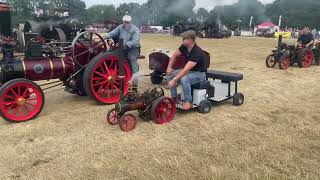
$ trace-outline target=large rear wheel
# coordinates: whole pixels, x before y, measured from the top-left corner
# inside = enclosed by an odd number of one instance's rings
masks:
[[[279,64],[279,68],[283,70],[287,70],[289,67],[291,63],[291,59],[290,56],[285,54],[286,55],[283,55],[280,59]]]
[[[165,97],[160,97],[160,98],[156,100],[152,106],[151,113],[153,115],[151,115],[154,121],[159,124],[163,124],[168,123],[172,121],[176,113],[176,107],[175,103],[171,98]]]
[[[307,49],[305,50],[300,52],[299,55],[299,59],[298,64],[300,68],[306,68],[310,67],[314,59],[314,55],[311,49]]]
[[[113,104],[120,101],[120,81],[118,65],[119,57],[110,53],[104,53],[92,59],[86,68],[83,79],[85,89],[88,95],[92,98],[99,103],[104,104]],[[132,75],[130,67],[128,63],[125,63],[124,67],[125,71],[124,86],[124,95],[126,95],[128,91],[129,87],[128,83],[131,79]]]
[[[41,88],[35,83],[29,80],[23,79],[15,79],[5,83],[4,85],[0,87],[0,96],[1,94],[0,102],[0,106],[1,110],[0,113],[3,118],[8,121],[16,123],[28,121],[34,118],[42,111],[45,101],[43,92]]]
[[[130,114],[126,114],[121,117],[119,121],[119,125],[122,131],[126,132],[130,132],[134,130],[136,126],[137,122],[136,117],[134,115]]]

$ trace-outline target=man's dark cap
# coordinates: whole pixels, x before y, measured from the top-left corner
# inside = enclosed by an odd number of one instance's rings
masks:
[[[180,36],[184,38],[196,40],[196,32],[192,30],[187,30],[189,31],[186,31],[180,35]]]

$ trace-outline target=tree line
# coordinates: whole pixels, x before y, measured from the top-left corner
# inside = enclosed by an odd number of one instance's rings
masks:
[[[197,21],[202,23],[209,22],[222,23],[231,29],[242,28],[249,28],[249,23],[252,16],[252,26],[256,25],[264,21],[271,21],[276,24],[280,15],[282,15],[282,27],[300,28],[304,26],[308,26],[314,28],[319,28],[320,8],[320,0],[276,0],[270,4],[263,4],[257,0],[241,0],[231,5],[222,5],[214,7],[211,11],[201,8],[195,11],[196,0],[148,0],[145,4],[131,3],[124,3],[117,7],[113,5],[95,5],[88,8],[82,0],[29,0],[27,4],[25,0],[5,0],[13,6],[13,22],[20,23],[28,19],[31,19],[36,8],[42,9],[48,11],[53,11],[64,8],[68,9],[71,15],[81,19],[86,23],[103,23],[107,20],[111,20],[120,22],[123,15],[128,14],[132,16],[135,24],[140,25],[147,24],[167,26],[173,26],[177,21],[184,22],[190,20]]]

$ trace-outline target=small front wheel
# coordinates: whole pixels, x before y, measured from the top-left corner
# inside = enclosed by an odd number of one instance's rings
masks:
[[[273,54],[271,55],[269,55],[266,60],[266,66],[269,68],[274,68],[276,65],[276,60]]]
[[[0,87],[0,107],[1,109],[0,114],[5,120],[16,123],[28,121],[34,118],[42,111],[44,104],[45,100],[44,98],[44,94],[41,88],[35,83],[29,80],[25,79],[14,79],[7,82]]]
[[[116,109],[111,109],[107,114],[107,120],[110,125],[115,125],[119,123],[119,114]]]

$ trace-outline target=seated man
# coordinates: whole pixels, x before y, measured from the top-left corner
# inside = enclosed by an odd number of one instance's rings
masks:
[[[192,91],[191,86],[206,80],[206,74],[207,68],[205,64],[205,58],[203,50],[195,43],[196,37],[196,33],[193,31],[187,31],[181,34],[183,38],[183,43],[178,50],[174,53],[169,62],[166,73],[169,78],[168,86],[171,90],[171,94],[173,99],[178,100],[177,95],[177,90],[178,82],[180,82],[182,86],[184,94],[183,104],[182,109],[185,110],[189,110],[193,107],[192,100],[193,102],[192,95]],[[187,62],[184,68],[179,70],[172,70],[175,61],[178,57],[182,55],[186,58]]]
[[[302,33],[298,39],[297,44],[297,45],[301,45],[307,47],[305,48],[310,48],[311,46],[311,49],[314,42],[314,37],[312,33],[311,33],[309,28],[307,27],[305,27],[302,31]]]
[[[125,53],[126,54],[128,55],[128,59],[131,67],[132,73],[134,74],[138,73],[139,69],[139,66],[137,61],[138,57],[140,54],[140,47],[141,49],[140,41],[140,34],[139,30],[136,26],[132,24],[132,20],[131,16],[125,15],[123,18],[123,24],[120,25],[109,33],[108,34],[106,38],[119,39],[123,39],[124,43],[124,47]],[[137,89],[138,83],[138,77],[135,82],[132,82],[133,87]]]

